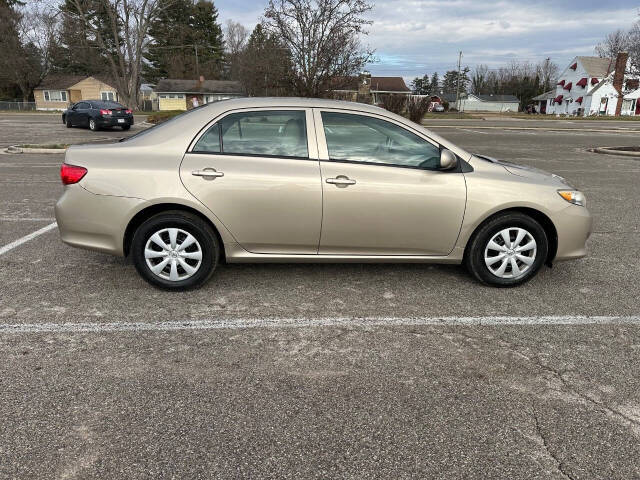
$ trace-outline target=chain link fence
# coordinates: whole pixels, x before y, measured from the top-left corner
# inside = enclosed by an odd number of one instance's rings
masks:
[[[35,102],[8,101],[0,101],[0,111],[7,110],[30,111],[36,110],[36,106]]]

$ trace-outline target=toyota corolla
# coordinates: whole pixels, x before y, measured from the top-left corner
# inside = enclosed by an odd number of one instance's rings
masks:
[[[522,284],[533,277],[544,264],[583,257],[592,222],[583,194],[558,176],[470,153],[421,126],[382,109],[357,103],[312,99],[247,98],[212,103],[190,111],[118,143],[71,146],[60,171],[65,190],[56,205],[56,216],[62,240],[69,245],[131,258],[141,276],[155,286],[175,290],[197,287],[208,281],[219,262],[412,262],[462,264],[482,283],[504,287]]]

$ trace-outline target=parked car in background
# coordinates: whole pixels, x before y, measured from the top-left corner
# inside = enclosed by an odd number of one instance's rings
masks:
[[[73,105],[62,113],[62,121],[69,128],[77,126],[86,127],[93,131],[106,127],[112,127],[117,126],[122,128],[122,130],[129,130],[134,121],[132,111],[119,103],[113,101],[95,100],[83,100]]]
[[[558,176],[468,152],[418,124],[380,108],[351,102],[289,98],[245,98],[212,103],[192,110],[114,144],[71,145],[60,170],[65,189],[55,208],[61,240],[70,245],[132,258],[141,277],[161,288],[178,290],[200,286],[209,279],[219,262],[384,262],[463,263],[479,281],[504,288],[521,284],[532,278],[544,264],[584,257],[592,223],[583,194]]]

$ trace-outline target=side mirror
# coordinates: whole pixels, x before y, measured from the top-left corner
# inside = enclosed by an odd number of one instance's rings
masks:
[[[439,166],[440,170],[450,170],[455,169],[458,165],[458,161],[457,157],[454,153],[447,149],[443,149],[440,154],[440,164]]]

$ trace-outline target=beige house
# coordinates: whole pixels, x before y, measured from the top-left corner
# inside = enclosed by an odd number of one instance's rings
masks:
[[[154,91],[158,99],[158,109],[162,111],[165,110],[185,110],[190,109],[196,106],[226,99],[240,97],[245,95],[241,83],[234,81],[210,80],[206,80],[201,76],[199,80],[167,79],[162,79],[158,81]]]
[[[95,76],[57,75],[56,74],[45,77],[38,87],[34,89],[34,95],[37,110],[64,110],[71,104],[75,103],[81,100],[107,100],[118,101],[118,97],[117,90],[108,79]]]

